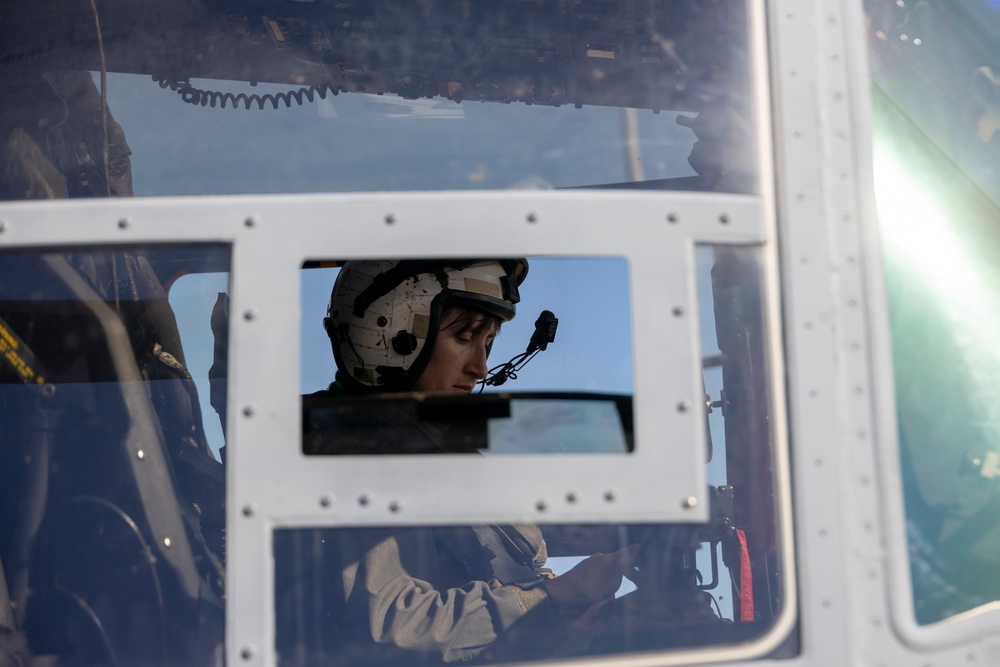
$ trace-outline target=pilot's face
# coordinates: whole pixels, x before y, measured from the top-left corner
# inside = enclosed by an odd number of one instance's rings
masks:
[[[455,307],[445,310],[441,318],[441,325],[430,360],[414,385],[415,391],[429,391],[463,393],[471,393],[478,381],[486,377],[488,351],[500,327],[495,319],[480,312]]]

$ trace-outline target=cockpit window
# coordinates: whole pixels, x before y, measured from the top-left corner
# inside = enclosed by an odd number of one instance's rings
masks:
[[[310,262],[302,272],[302,360],[304,451],[308,454],[410,453],[627,453],[635,447],[632,425],[632,333],[628,262],[622,258],[533,257],[523,261],[530,268],[511,309],[518,315],[479,338],[448,320],[458,316],[463,289],[480,289],[477,282],[488,274],[449,279],[447,289],[441,289],[442,272],[452,272],[449,262],[411,262],[414,271],[399,275],[400,285],[377,299],[364,299],[364,292],[405,262],[349,262],[351,276],[341,276],[341,262]],[[458,366],[444,385],[424,387],[416,379],[436,372],[433,365],[437,347],[448,350],[456,332],[459,346],[482,345],[483,360],[458,359],[459,363],[475,363],[479,368]],[[408,434],[406,447],[389,446],[383,422],[386,413],[421,424],[422,428]],[[412,379],[396,384],[389,369],[401,364]],[[372,302],[363,316],[343,312],[361,301]],[[398,353],[405,337],[413,335],[414,349]],[[354,289],[345,286],[348,280],[360,281]],[[474,300],[467,303],[474,312],[479,303]],[[440,330],[430,333],[428,321]],[[364,385],[350,376],[364,376]],[[422,448],[412,440],[427,441]]]
[[[771,463],[769,395],[759,247],[702,245],[696,248],[698,324],[704,385],[704,426],[710,445],[706,464],[712,519],[701,525],[620,523],[483,525],[282,526],[273,533],[276,652],[282,665],[322,664],[348,655],[353,665],[426,664],[474,659],[509,662],[746,644],[766,634],[781,613],[787,592],[779,555]],[[443,294],[490,275],[505,276],[498,262],[421,261],[398,272],[400,261],[316,262],[302,271],[304,392],[316,387],[305,379],[309,365],[326,370],[313,373],[322,389],[303,398],[306,454],[370,454],[441,453],[443,441],[450,452],[479,456],[625,453],[631,446],[631,374],[617,367],[632,364],[628,335],[629,263],[617,258],[531,257],[513,321],[503,323],[489,362],[477,366],[481,373],[523,350],[539,329],[535,311],[548,305],[559,320],[556,337],[538,357],[499,387],[487,387],[482,394],[468,391],[417,393],[351,385],[342,372],[332,387],[325,387],[333,371],[351,368],[361,356],[405,365],[407,356],[387,351],[400,336],[401,321],[419,321],[422,289]],[[563,580],[571,584],[590,555],[600,552],[626,564],[608,576],[605,599],[565,603],[554,591]],[[348,332],[370,324],[390,333],[374,337],[371,354],[350,348],[367,340]],[[580,385],[563,365],[564,359],[594,367],[579,370],[605,382]],[[406,303],[399,311],[386,296],[400,276]],[[376,303],[375,312],[344,316],[337,308]],[[433,477],[426,484],[475,485],[475,480]],[[326,435],[327,451],[309,451],[319,435]],[[325,312],[334,341],[318,326]],[[390,383],[396,376],[384,367],[375,374]],[[413,269],[433,272],[429,281],[414,276]],[[333,365],[331,345],[345,348]],[[320,329],[314,340],[304,331]]]
[[[603,188],[756,192],[746,8],[741,0],[677,0],[654,2],[541,2],[429,3],[423,2],[259,3],[252,8],[216,2],[186,9],[109,0],[86,11],[63,11],[7,16],[0,30],[0,58],[18,64],[16,75],[4,79],[5,94],[17,112],[5,114],[1,195],[5,199],[139,195],[504,189]],[[66,62],[80,63],[81,71],[66,71]]]
[[[1000,532],[996,520],[1000,497],[1000,429],[995,415],[1000,399],[1000,365],[996,353],[1000,292],[996,266],[1000,245],[997,222],[1000,217],[1000,124],[1000,69],[995,58],[1000,9],[994,1],[936,2],[898,2],[867,0],[865,5],[869,20],[868,37],[872,67],[875,184],[890,314],[900,450],[913,598],[912,614],[920,625],[932,624],[1000,600],[1000,582],[994,574],[1000,564]]]
[[[228,299],[214,291],[189,290],[181,299],[177,276],[209,271],[228,292],[229,248],[221,245],[164,246],[81,248],[62,251],[5,250],[0,256],[0,505],[0,589],[0,603],[8,612],[0,621],[6,639],[1,653],[7,661],[22,648],[25,662],[50,659],[88,664],[205,664],[222,650],[225,552],[225,449],[205,434],[213,424],[218,430],[225,417]],[[197,327],[177,325],[194,317],[201,319]],[[195,368],[188,359],[208,360]]]

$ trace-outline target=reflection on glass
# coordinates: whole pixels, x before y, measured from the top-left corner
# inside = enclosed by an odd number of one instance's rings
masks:
[[[540,392],[496,393],[469,396],[411,395],[396,393],[377,396],[332,396],[324,391],[303,398],[303,452],[321,455],[478,453],[483,454],[628,453],[634,448],[631,397],[592,393]]]
[[[342,660],[354,665],[427,664],[467,660],[512,662],[728,645],[755,640],[766,633],[784,604],[785,584],[778,555],[770,459],[769,395],[759,247],[703,246],[696,251],[702,356],[705,364],[707,421],[714,445],[709,470],[712,520],[704,525],[576,524],[281,529],[274,532],[276,648],[282,665],[320,665]],[[479,453],[546,451],[630,451],[631,387],[620,393],[587,393],[564,385],[559,357],[571,350],[589,361],[630,349],[614,332],[620,321],[582,338],[580,349],[565,341],[578,308],[593,327],[602,326],[592,314],[606,312],[596,290],[567,288],[573,281],[556,280],[562,300],[545,302],[561,318],[555,342],[524,373],[497,392],[410,395],[373,393],[332,401],[321,393],[305,396],[305,406],[326,404],[326,433],[359,448],[350,454],[434,450],[429,427],[450,433],[449,450]],[[529,258],[530,271],[520,290],[525,301],[532,290],[548,293],[533,271],[551,265],[552,273],[596,262],[628,270],[621,260]],[[514,353],[523,350],[533,324],[529,316],[525,332],[508,343]],[[550,391],[517,391],[518,384],[532,376]],[[475,493],[475,480],[434,480],[427,483],[466,485]],[[304,355],[330,354],[326,340]],[[796,650],[793,637],[776,655],[792,655]],[[375,431],[351,432],[351,424],[373,424]],[[602,367],[606,378],[618,377],[615,363]],[[584,584],[604,597],[592,599],[580,590]],[[321,270],[303,270],[303,285]],[[608,271],[610,284],[628,287]],[[685,447],[664,435],[665,446]],[[611,568],[599,553],[614,554]],[[608,345],[593,345],[605,332]],[[621,300],[612,291],[607,304]]]
[[[589,3],[497,1],[475,5],[374,0],[362,3],[289,3],[270,0],[236,10],[219,3],[181,7],[165,2],[135,4],[109,0],[98,7],[71,12],[49,3],[45,11],[5,18],[0,46],[4,62],[18,62],[18,75],[6,79],[6,93],[17,109],[4,117],[0,195],[4,199],[187,194],[600,187],[745,192],[756,190],[745,3],[737,0]],[[66,71],[67,63],[81,63],[82,71]]]
[[[224,246],[174,246],[166,247],[75,248],[61,253],[10,251],[0,254],[0,485],[0,577],[0,605],[11,614],[0,614],[0,633],[14,641],[0,646],[0,663],[10,659],[8,648],[25,645],[24,661],[77,662],[81,664],[208,664],[221,649],[223,637],[225,482],[221,450],[207,439],[205,426],[218,419],[207,407],[224,411],[227,335],[212,336],[225,308],[216,291],[189,294],[178,302],[169,299],[168,290],[179,274],[229,271],[229,249]],[[206,351],[215,368],[201,367],[212,390],[199,393],[186,361]],[[177,321],[191,318],[194,312],[201,318],[197,328],[177,327]]]
[[[882,139],[876,144],[876,184],[883,244],[893,352],[897,408],[915,616],[921,624],[932,623],[1000,599],[1000,587],[996,580],[998,532],[995,519],[1000,498],[996,461],[1000,448],[996,414],[1000,399],[1000,360],[996,355],[997,308],[1000,298],[994,258],[1000,249],[995,222],[1000,215],[996,206],[933,148],[913,140],[918,136],[898,114],[883,107]]]
[[[1000,599],[1000,582],[995,574],[1000,563],[1000,531],[996,520],[1000,506],[1000,427],[1000,360],[996,352],[1000,283],[995,260],[1000,250],[996,221],[1000,218],[1000,177],[997,133],[1000,116],[995,50],[1000,9],[991,1],[897,3],[886,0],[865,0],[873,87],[874,172],[889,309],[899,437],[915,619],[920,624],[936,623]]]
[[[605,400],[576,401],[565,399],[533,400],[515,399],[510,401],[510,417],[489,419],[489,453],[624,453],[630,449],[616,402]]]

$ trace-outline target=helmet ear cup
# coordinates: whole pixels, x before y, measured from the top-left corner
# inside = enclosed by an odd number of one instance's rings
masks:
[[[391,340],[392,347],[399,355],[408,355],[414,352],[417,346],[417,339],[416,335],[405,330],[400,330]]]

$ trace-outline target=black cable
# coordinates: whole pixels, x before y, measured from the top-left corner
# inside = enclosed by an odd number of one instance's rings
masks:
[[[719,618],[721,619],[725,618],[721,612],[721,608],[715,596],[708,592],[710,598],[715,605]]]
[[[494,367],[488,370],[487,377],[477,383],[480,385],[479,394],[483,391],[486,386],[499,386],[503,384],[508,380],[513,380],[517,379],[517,372],[521,370],[527,363],[537,355],[540,350],[533,350],[535,351],[521,353],[510,360]]]
[[[107,125],[108,115],[106,92],[107,78],[107,69],[106,56],[103,43],[103,35],[96,4],[96,0],[89,0],[95,22],[101,65],[101,91],[103,142],[103,161],[106,190],[106,196],[111,197],[111,192],[109,162],[109,142]]]
[[[226,108],[227,104],[236,110],[242,104],[245,110],[249,110],[256,103],[258,110],[263,110],[266,104],[270,104],[273,109],[278,109],[281,102],[287,108],[291,108],[293,100],[298,105],[303,105],[305,100],[311,103],[315,101],[316,94],[325,101],[328,92],[338,96],[339,90],[326,84],[314,85],[280,93],[254,94],[222,92],[195,88],[188,79],[176,80],[155,75],[151,77],[162,89],[168,88],[180,95],[183,102],[194,105]]]

